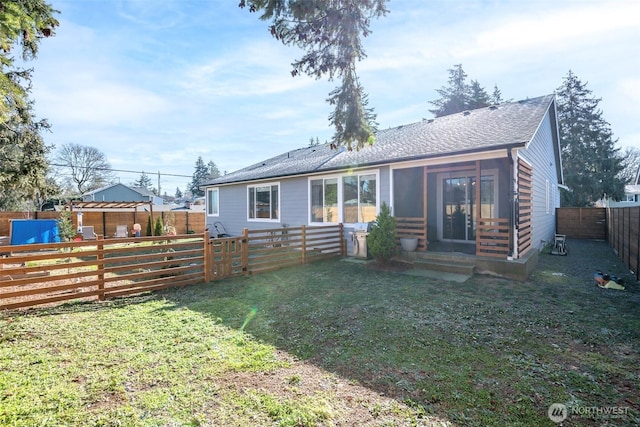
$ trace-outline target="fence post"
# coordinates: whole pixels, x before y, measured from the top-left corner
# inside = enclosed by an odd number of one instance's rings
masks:
[[[105,301],[105,295],[104,291],[105,287],[104,276],[105,267],[104,262],[104,235],[98,235],[97,239],[97,243],[98,279],[98,291],[99,289],[98,298],[99,301]]]
[[[301,229],[301,257],[302,264],[306,264],[306,226],[302,224]]]
[[[209,238],[210,236],[208,229],[204,231],[203,239],[204,245],[203,250],[203,254],[204,258],[203,261],[203,266],[204,272],[203,270],[204,281],[207,282],[211,281],[211,269],[210,265],[211,261],[211,251]]]
[[[243,228],[242,235],[241,246],[242,247],[241,254],[241,259],[242,269],[245,275],[249,275],[249,233],[247,228]]]

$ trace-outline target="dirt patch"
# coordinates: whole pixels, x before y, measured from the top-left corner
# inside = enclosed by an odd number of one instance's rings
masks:
[[[415,425],[416,421],[408,419],[407,413],[413,412],[407,406],[395,400],[379,394],[369,389],[314,366],[300,361],[295,361],[285,353],[281,353],[280,357],[291,360],[291,366],[258,374],[250,372],[232,372],[221,378],[218,383],[221,388],[234,391],[240,394],[259,393],[267,393],[283,401],[298,399],[302,396],[309,396],[328,405],[331,413],[331,425],[340,426],[376,426],[385,425],[404,426]],[[434,417],[426,417],[419,421],[422,426],[448,425],[447,423]]]

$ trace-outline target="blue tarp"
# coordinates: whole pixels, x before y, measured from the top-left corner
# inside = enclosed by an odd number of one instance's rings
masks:
[[[11,221],[11,245],[19,245],[35,243],[49,243],[60,242],[60,239],[57,220],[53,219],[21,219]]]

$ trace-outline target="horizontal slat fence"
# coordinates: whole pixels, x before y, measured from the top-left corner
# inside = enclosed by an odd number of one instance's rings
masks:
[[[509,255],[509,250],[511,234],[509,224],[509,220],[504,218],[493,218],[489,219],[478,219],[476,226],[476,256],[483,256],[505,258]]]
[[[205,261],[202,241],[209,238],[206,233],[196,237],[189,235],[165,236],[153,237],[113,239],[65,243],[17,245],[3,247],[3,251],[9,250],[11,256],[0,259],[0,308],[9,309],[92,297],[100,299],[160,289],[171,286],[180,286],[202,282]]]
[[[114,238],[75,242],[2,246],[0,252],[6,256],[0,257],[0,309],[15,309],[72,300],[101,299],[217,280],[225,277],[260,273],[346,254],[343,225],[330,226],[277,228],[266,230],[244,230],[241,236],[210,240],[209,233],[133,238]]]
[[[276,270],[284,267],[346,254],[345,242],[343,235],[343,224],[332,226],[307,226],[247,231],[248,251],[248,270],[250,274]]]
[[[418,242],[417,251],[427,251],[427,219],[422,217],[397,217],[396,235],[398,240],[401,238],[418,238]]]

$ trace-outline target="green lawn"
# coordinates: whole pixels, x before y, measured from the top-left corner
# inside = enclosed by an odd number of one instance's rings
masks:
[[[598,268],[621,275],[624,269],[603,242],[570,243],[568,258],[541,254],[539,266],[526,284],[479,275],[462,284],[384,272],[341,261],[323,262],[250,277],[245,277],[101,303],[68,304],[61,307],[0,314],[0,426],[102,425],[107,426],[183,426],[442,425],[474,426],[499,425],[554,426],[546,414],[551,403],[562,403],[574,412],[563,425],[638,425],[640,395],[640,291],[637,283],[629,284],[626,291],[605,290],[593,286],[593,272]]]

